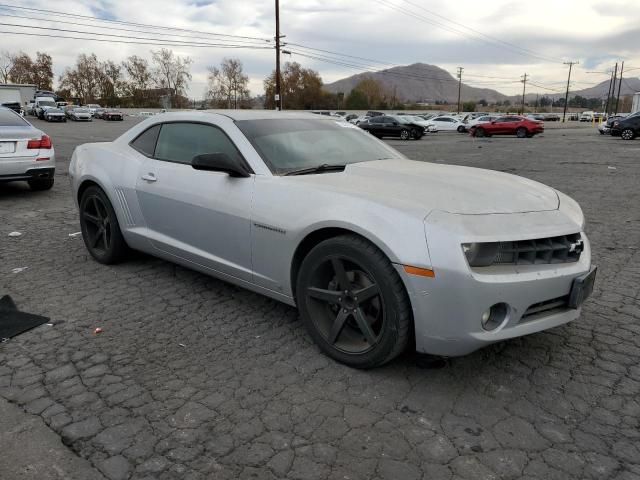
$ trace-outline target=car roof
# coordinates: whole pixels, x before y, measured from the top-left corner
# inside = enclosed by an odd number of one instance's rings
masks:
[[[194,119],[215,116],[225,116],[234,120],[251,120],[274,119],[313,119],[323,121],[336,121],[337,117],[319,115],[306,112],[287,112],[272,110],[203,110],[197,111],[170,112],[160,113],[163,119],[168,120],[172,118],[181,119],[189,118]]]

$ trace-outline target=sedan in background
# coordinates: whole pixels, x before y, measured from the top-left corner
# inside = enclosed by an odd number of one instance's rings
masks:
[[[466,125],[459,119],[452,116],[448,116],[440,115],[441,116],[436,116],[428,120],[428,122],[436,126],[439,131],[456,131],[463,134],[466,130]]]
[[[388,137],[396,137],[405,140],[414,139],[419,140],[425,133],[425,127],[415,122],[405,120],[398,116],[381,115],[383,116],[371,117],[368,122],[361,122],[358,126],[364,130],[379,138]]]
[[[474,126],[469,129],[471,135],[475,137],[489,137],[495,135],[515,135],[519,138],[523,138],[532,137],[536,134],[544,132],[544,126],[543,122],[529,119],[525,117],[513,115],[500,117],[490,122]]]
[[[418,124],[424,128],[425,133],[437,133],[438,130],[436,126],[428,121],[423,119],[422,117],[415,115],[399,114],[396,116],[407,122]]]
[[[71,120],[76,121],[92,121],[92,115],[89,109],[82,107],[76,107],[68,110],[68,116]]]
[[[296,307],[309,334],[325,354],[352,367],[371,368],[388,362],[408,348],[443,356],[465,355],[488,344],[556,327],[578,318],[584,301],[592,291],[596,274],[581,208],[574,200],[552,188],[525,178],[494,171],[409,160],[396,150],[349,123],[327,116],[273,111],[231,110],[224,112],[180,112],[158,115],[139,123],[112,142],[89,143],[75,148],[68,172],[86,249],[96,261],[109,265],[125,259],[129,248],[140,250],[249,289]]]
[[[640,135],[640,111],[628,116],[623,119],[614,120],[610,132],[612,136],[620,136],[624,140],[632,140]]]
[[[599,133],[602,135],[610,134],[614,122],[626,118],[626,115],[610,115],[606,121],[599,124],[598,129]]]
[[[9,109],[0,106],[0,183],[16,181],[26,181],[32,190],[47,190],[53,187],[55,168],[55,153],[50,137],[32,125],[20,115]]]
[[[49,122],[66,122],[67,120],[65,113],[61,108],[52,108],[45,111],[43,119]]]
[[[96,118],[101,119],[102,117],[102,116],[106,110],[106,108],[96,108],[95,111],[92,112],[93,113],[93,117]],[[91,109],[89,110],[91,111]]]
[[[122,121],[124,120],[124,116],[122,112],[118,110],[114,109],[105,109],[101,114],[100,118],[104,120],[113,121]]]
[[[485,115],[473,118],[470,118],[465,124],[465,130],[467,131],[471,128],[480,124],[489,123],[499,118],[497,115]]]

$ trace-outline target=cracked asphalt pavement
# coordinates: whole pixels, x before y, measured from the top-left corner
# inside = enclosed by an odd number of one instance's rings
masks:
[[[62,441],[109,479],[425,479],[640,479],[640,140],[628,142],[598,135],[594,128],[548,126],[546,134],[532,139],[496,138],[474,140],[465,135],[437,133],[418,141],[389,141],[411,158],[503,170],[541,181],[574,197],[583,207],[599,273],[595,291],[578,321],[549,331],[495,345],[468,356],[448,360],[442,368],[423,368],[411,353],[371,372],[354,370],[331,361],[319,352],[303,329],[295,309],[184,268],[140,254],[118,266],[101,266],[90,259],[79,236],[69,236],[80,230],[66,175],[70,153],[79,143],[113,139],[137,120],[128,117],[123,123],[55,124],[34,123],[52,136],[58,157],[56,184],[50,192],[30,192],[25,184],[0,185],[0,294],[11,294],[21,310],[49,316],[53,325],[44,325],[0,345],[0,396],[41,418]],[[8,237],[11,231],[23,232],[20,237]]]

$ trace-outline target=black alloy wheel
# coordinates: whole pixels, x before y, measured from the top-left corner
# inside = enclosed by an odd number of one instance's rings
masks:
[[[527,129],[523,127],[519,127],[516,131],[516,136],[519,138],[526,138],[527,136]]]
[[[91,186],[83,194],[80,203],[80,222],[83,239],[87,249],[94,259],[103,264],[114,264],[123,258],[127,251],[127,247],[119,226],[115,212],[105,193],[98,186]]]
[[[403,128],[400,133],[400,138],[403,140],[407,140],[411,137],[409,129]]]
[[[419,140],[423,135],[423,133],[418,129],[413,128],[411,132],[411,138],[413,138],[415,140]]]
[[[634,131],[632,130],[634,129],[626,128],[621,133],[621,138],[624,140],[633,140],[635,137],[636,136]]]
[[[326,240],[315,247],[303,261],[297,281],[297,303],[304,323],[316,343],[329,356],[352,367],[369,368],[383,364],[398,355],[407,345],[411,329],[411,307],[402,283],[396,271],[383,253],[367,241],[354,235],[347,235]]]

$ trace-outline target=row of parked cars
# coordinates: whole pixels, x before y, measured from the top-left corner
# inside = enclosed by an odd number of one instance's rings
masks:
[[[599,134],[606,135],[619,136],[624,140],[632,140],[639,136],[640,136],[640,112],[636,112],[629,115],[613,115],[608,117],[606,122],[601,123],[598,127]]]
[[[365,116],[345,116],[345,120],[358,126],[379,138],[388,137],[395,137],[405,140],[422,138],[425,134],[446,131],[462,133],[468,133],[476,137],[489,137],[495,135],[514,135],[521,138],[531,137],[544,131],[544,124],[542,120],[528,116],[491,114],[476,112],[462,115],[440,114],[420,114],[412,115],[401,113],[394,115],[389,115],[378,112],[369,112]]]
[[[25,114],[35,116],[42,120],[53,122],[66,122],[67,119],[75,121],[90,121],[94,118],[98,118],[106,120],[124,120],[124,114],[118,110],[103,108],[97,104],[90,104],[82,106],[76,105],[72,105],[64,101],[59,101],[55,94],[51,95],[36,96],[26,107]]]

